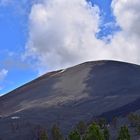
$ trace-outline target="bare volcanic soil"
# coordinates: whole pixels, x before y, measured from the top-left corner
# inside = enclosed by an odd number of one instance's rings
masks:
[[[50,133],[50,129],[54,123],[58,123],[63,133],[66,134],[73,128],[75,124],[82,120],[86,122],[90,121],[95,117],[106,117],[110,121],[114,117],[120,117],[125,118],[125,116],[131,112],[139,112],[140,108],[140,66],[123,62],[111,61],[96,61],[83,63],[76,66],[61,70],[48,73],[20,87],[1,97],[0,98],[0,140],[35,140],[35,132],[37,127],[42,126],[46,128]]]

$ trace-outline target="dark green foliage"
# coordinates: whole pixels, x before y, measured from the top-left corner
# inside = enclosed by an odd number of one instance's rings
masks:
[[[63,136],[58,126],[56,124],[54,125],[53,126],[51,131],[53,140],[64,140]]]
[[[37,133],[36,138],[39,140],[46,140],[50,139],[55,140],[110,140],[110,137],[112,137],[109,131],[112,127],[111,126],[109,130],[106,124],[106,120],[104,119],[99,119],[95,122],[90,124],[91,125],[87,125],[82,121],[81,121],[76,125],[75,129],[70,132],[69,135],[66,136],[66,138],[64,138],[58,126],[58,125],[54,124],[51,130],[51,133],[52,135],[49,139],[48,136],[45,129],[44,130],[41,126],[37,127]],[[117,139],[115,138],[117,140],[131,140],[131,137],[127,126],[122,126],[119,131]],[[133,123],[134,121],[136,126],[135,129],[138,135],[140,135],[140,124],[138,120],[139,120],[139,116],[130,114],[132,115],[128,117]],[[116,125],[117,121],[115,117],[114,122],[114,124]],[[115,130],[114,128],[113,131]],[[108,126],[110,126],[109,124]]]
[[[45,130],[41,130],[39,136],[39,140],[48,140],[47,132]]]
[[[112,126],[115,128],[117,128],[117,117],[113,117],[112,122]]]
[[[98,121],[98,125],[101,126],[99,127],[103,129],[105,127],[106,123],[106,119],[104,118],[100,118]]]
[[[38,132],[38,139],[41,140],[48,140],[48,136],[46,130],[44,128],[40,128]]]
[[[121,127],[118,138],[117,140],[130,140],[130,136],[129,131],[127,126],[122,126],[124,127]]]
[[[132,127],[135,127],[135,129],[138,135],[140,135],[140,115],[134,114],[135,113],[131,113],[128,115],[128,119]]]
[[[105,140],[109,140],[110,138],[110,136],[109,131],[107,127],[105,127],[103,132]]]
[[[128,118],[130,122],[131,126],[136,127],[140,125],[140,116],[136,114],[135,114],[132,113],[128,115]]]
[[[80,140],[81,138],[79,133],[75,130],[71,132],[68,137],[69,139],[70,140]]]
[[[33,137],[37,139],[38,140],[48,140],[48,135],[46,129],[47,128],[45,128],[40,125],[36,125],[33,129],[32,131],[33,135]]]
[[[140,124],[138,127],[137,125],[136,131],[139,136],[140,134]]]
[[[81,136],[85,133],[86,129],[86,124],[82,121],[81,121],[77,124],[76,128],[79,133]]]
[[[89,126],[87,131],[83,139],[86,140],[105,140],[102,132],[101,131],[99,126],[95,123],[94,123]]]

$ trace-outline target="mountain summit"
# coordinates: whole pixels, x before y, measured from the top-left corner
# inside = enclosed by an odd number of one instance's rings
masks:
[[[69,68],[48,73],[20,87],[1,97],[0,98],[0,115],[1,117],[0,122],[0,138],[7,137],[6,139],[14,140],[19,137],[16,134],[12,135],[9,129],[9,123],[16,120],[27,121],[32,125],[37,124],[46,126],[49,128],[54,123],[59,123],[61,128],[64,133],[73,127],[73,125],[82,120],[90,120],[94,117],[99,116],[106,117],[111,120],[115,116],[123,116],[131,112],[137,112],[140,108],[140,66],[123,62],[111,61],[103,60],[105,61],[98,61],[88,62],[74,66]],[[23,126],[22,133],[23,136],[28,136],[28,132],[25,131],[25,127],[27,131],[28,130],[27,126]],[[1,130],[5,129],[7,131],[1,131]],[[8,132],[9,136],[6,135]]]

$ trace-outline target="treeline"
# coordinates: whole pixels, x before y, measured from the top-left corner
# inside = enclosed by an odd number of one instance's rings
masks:
[[[64,136],[60,128],[59,129],[59,125],[55,124],[52,127],[48,134],[48,132],[45,127],[40,126],[34,129],[33,128],[32,134],[34,138],[34,139],[39,140],[111,140],[112,138],[112,129],[113,129],[118,132],[115,134],[115,138],[112,139],[115,140],[133,140],[132,136],[130,135],[130,131],[131,129],[135,130],[135,133],[140,136],[140,116],[136,114],[132,113],[128,115],[129,116],[125,119],[127,120],[127,125],[123,125],[121,128],[119,124],[118,125],[118,120],[115,116],[112,120],[112,122],[108,122],[106,119],[102,118],[94,119],[92,122],[88,123],[88,124],[82,121],[81,121],[69,132],[67,136]],[[14,123],[11,128],[12,128],[12,132],[15,133],[19,127]],[[28,125],[30,124],[26,124],[25,126]]]
[[[76,129],[74,129],[69,133],[67,137],[65,137],[63,136],[61,131],[59,127],[56,125],[53,126],[51,132],[51,139],[54,140],[110,140],[110,134],[109,130],[106,125],[102,124],[102,126],[96,122],[91,123],[89,126],[85,126],[87,125],[85,123],[81,121],[82,122],[79,122],[75,128]],[[122,126],[119,131],[117,140],[131,140],[130,134],[127,126]],[[46,131],[42,129],[40,132],[38,140],[49,140],[48,135]]]
[[[111,139],[111,135],[109,129],[110,126],[109,125],[105,119],[102,118],[87,124],[82,121],[79,122],[69,134],[65,137],[63,136],[61,131],[57,124],[53,125],[53,126],[51,130],[51,138],[48,137],[47,131],[44,130],[46,129],[42,129],[39,134],[38,140],[50,140],[48,139],[55,140],[109,140]],[[117,136],[116,140],[131,140],[130,132],[129,131],[128,126],[125,125],[121,127],[118,132],[118,136]],[[130,114],[128,118],[132,126],[137,126],[140,121],[138,121],[139,116],[132,114],[134,115]],[[116,127],[117,124],[116,120],[118,119],[114,118],[112,122],[113,127]]]

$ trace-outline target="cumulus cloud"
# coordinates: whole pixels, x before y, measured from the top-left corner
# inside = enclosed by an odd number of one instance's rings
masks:
[[[8,70],[4,69],[3,69],[1,70],[0,71],[0,90],[4,89],[3,88],[3,85],[2,84],[4,80],[8,73]]]
[[[139,27],[140,19],[140,14],[139,10],[140,4],[138,0],[132,0],[134,1],[128,0],[122,0],[116,1],[118,0],[113,0],[112,5],[112,7],[117,24],[121,27],[121,31],[115,34],[112,38],[110,46],[113,50],[111,51],[115,50],[116,53],[117,51],[115,59],[119,58],[122,60],[134,63],[140,64],[140,58],[139,53],[140,55],[140,50],[139,46],[140,42],[139,38],[140,36],[140,25]]]
[[[140,14],[139,10],[140,4],[137,0],[113,0],[111,5],[113,13],[116,18],[116,23],[121,27],[121,31],[117,32],[111,36],[108,36],[104,39],[100,39],[96,37],[97,34],[100,30],[101,18],[100,14],[100,10],[97,6],[93,6],[85,0],[69,0],[71,1],[63,0],[43,0],[45,1],[33,5],[29,17],[29,37],[28,41],[26,45],[26,50],[25,57],[35,60],[39,71],[40,72],[47,70],[52,70],[69,66],[86,61],[92,60],[105,59],[112,59],[119,60],[136,63],[140,64],[139,51],[139,46],[140,29],[139,24],[140,18]],[[106,44],[106,41],[109,37],[110,42]]]
[[[139,27],[140,19],[140,14],[139,10],[140,4],[139,0],[132,0],[134,1],[128,0],[115,0],[112,2],[112,6],[114,14],[116,17],[117,23],[123,30],[124,31],[127,33],[129,33],[133,35],[134,34],[139,36],[140,34],[140,25]]]

